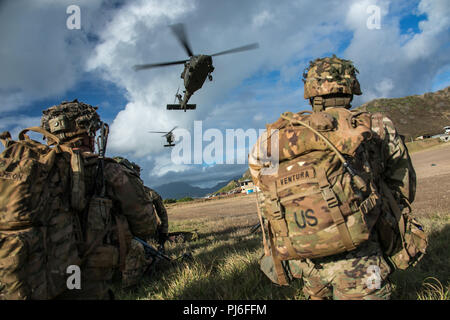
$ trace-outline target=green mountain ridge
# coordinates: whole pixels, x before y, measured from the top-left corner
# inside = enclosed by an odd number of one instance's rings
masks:
[[[444,133],[443,126],[450,126],[450,86],[438,91],[426,93],[421,95],[414,95],[401,98],[385,98],[375,99],[354,109],[356,110],[374,112],[381,112],[392,120],[399,133],[404,136],[406,141],[410,141],[415,138],[422,135],[432,135]]]

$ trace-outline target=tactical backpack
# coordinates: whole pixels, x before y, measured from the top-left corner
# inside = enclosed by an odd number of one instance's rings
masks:
[[[280,119],[267,127],[268,137],[267,146],[271,154],[271,129],[278,129],[279,161],[278,171],[274,174],[257,176],[265,198],[266,215],[273,258],[277,271],[280,275],[281,260],[325,257],[353,250],[368,239],[380,213],[380,196],[376,188],[369,164],[368,155],[363,145],[371,139],[370,115],[366,113],[355,113],[343,108],[328,108],[322,112],[313,112],[305,111],[297,114],[287,113],[282,114]]]
[[[67,289],[66,283],[68,266],[80,264],[77,245],[80,240],[77,218],[71,209],[70,198],[74,173],[69,164],[73,153],[70,149],[60,145],[57,137],[37,126],[20,132],[18,141],[12,141],[9,132],[4,132],[0,139],[6,148],[0,155],[0,299],[52,299]],[[57,142],[53,148],[31,139],[26,135],[26,131],[35,131]]]
[[[6,148],[0,155],[0,299],[101,299],[108,298],[114,271],[119,267],[123,268],[130,238],[128,223],[125,217],[112,212],[113,203],[102,192],[94,193],[95,182],[99,180],[97,170],[99,161],[97,156],[89,157],[61,143],[58,137],[39,127],[32,127],[20,132],[18,141],[12,141],[9,132],[2,133],[0,139]],[[67,290],[68,268],[72,265],[81,267],[81,289]],[[24,133],[34,130],[56,143],[52,146],[45,145],[31,139]],[[103,181],[101,185],[103,192],[105,186]]]
[[[281,261],[285,260],[326,257],[353,250],[369,239],[381,215],[384,222],[391,217],[390,210],[381,214],[381,208],[387,206],[380,193],[381,178],[375,174],[381,171],[371,159],[371,141],[373,133],[371,129],[371,114],[361,112],[353,112],[343,108],[328,108],[324,111],[312,113],[306,110],[297,114],[287,113],[282,114],[280,119],[267,127],[268,137],[267,145],[269,156],[271,151],[271,129],[278,129],[279,166],[276,174],[257,176],[264,195],[267,220],[272,257],[279,284],[287,284]],[[385,233],[378,234],[394,238],[399,232],[394,228],[400,224],[396,223],[389,229],[384,228]],[[266,256],[268,251],[264,234]],[[392,221],[399,221],[401,215]],[[387,191],[383,188],[383,198]]]

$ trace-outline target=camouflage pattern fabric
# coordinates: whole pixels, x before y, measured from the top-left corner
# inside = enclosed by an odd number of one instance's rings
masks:
[[[393,271],[388,264],[383,254],[377,234],[373,233],[371,239],[353,251],[319,259],[282,261],[288,264],[290,270],[295,277],[302,277],[305,284],[305,294],[312,297],[319,298],[331,297],[335,299],[389,299],[391,288],[387,279],[389,274]],[[416,176],[406,147],[391,120],[379,113],[371,114],[370,128],[373,134],[372,143],[367,145],[367,151],[370,156],[370,161],[380,164],[374,166],[373,176],[382,178],[393,192],[399,204],[410,203],[414,200],[416,188]],[[259,172],[265,168],[269,168],[270,162],[259,156],[267,153],[267,149],[262,152],[255,147],[269,138],[265,131],[249,155],[249,170],[256,185],[261,186]],[[380,284],[379,289],[368,288],[366,281],[370,274],[366,270],[371,266],[379,267]],[[265,194],[261,193],[259,199],[261,213],[266,216],[271,213],[268,209],[270,202]],[[267,259],[263,259],[265,264],[267,264]]]
[[[145,189],[149,196],[152,202],[159,220],[158,227],[158,232],[166,234],[168,233],[168,227],[169,229],[168,221],[168,217],[166,209],[163,203],[163,200],[161,196],[154,190],[145,186]]]
[[[152,262],[151,258],[147,259],[145,256],[145,252],[143,246],[137,240],[131,239],[130,249],[126,258],[125,268],[122,272],[122,288],[128,288],[132,287],[136,285],[141,281],[142,277]]]
[[[151,202],[144,189],[141,180],[128,170],[124,169],[124,167],[114,161],[108,161],[105,166],[105,178],[107,182],[107,194],[116,204],[116,209],[127,218],[131,233],[136,236],[144,239],[155,236],[157,228],[157,221],[156,214],[153,208],[153,203]]]
[[[114,161],[122,167],[122,171],[126,172],[133,181],[133,185],[136,190],[135,193],[138,194],[141,199],[145,199],[147,206],[151,206],[154,212],[153,216],[155,221],[151,220],[151,226],[156,225],[156,230],[150,234],[145,235],[145,236],[133,233],[140,238],[146,240],[150,238],[156,238],[162,234],[168,234],[168,220],[167,213],[160,196],[156,191],[145,186],[143,182],[140,178],[140,166],[122,157],[113,157]],[[145,252],[141,244],[134,240],[132,240],[130,250],[126,257],[125,268],[122,272],[122,287],[130,287],[136,285],[142,277],[152,261],[145,258]],[[146,221],[143,220],[139,222],[145,227]]]
[[[75,99],[71,102],[63,102],[59,105],[53,106],[43,111],[43,115],[41,119],[41,127],[47,131],[56,135],[62,141],[68,141],[83,134],[87,134],[94,137],[96,131],[100,128],[100,118],[96,111],[97,107],[86,104]]]
[[[272,205],[272,213],[267,217],[272,227],[277,251],[282,260],[302,258],[317,258],[352,250],[368,239],[370,231],[374,226],[379,214],[378,195],[375,189],[368,187],[372,184],[371,168],[367,163],[368,157],[363,147],[372,135],[369,127],[362,124],[370,122],[367,113],[356,115],[344,108],[330,108],[322,112],[309,115],[283,113],[282,118],[268,127],[278,129],[278,137],[272,137],[279,143],[279,167],[276,173],[271,175],[262,174],[255,177],[266,198],[273,202],[276,198],[283,209],[282,218],[279,217],[281,210]],[[283,115],[289,115],[290,119],[298,119],[315,127],[342,153],[349,156],[353,170],[358,176],[359,180],[351,176],[343,167],[342,162],[324,141],[316,137],[314,132],[308,128],[286,120]],[[360,188],[366,188],[355,192],[357,181],[362,181]],[[341,219],[344,223],[338,223]]]
[[[388,277],[391,272],[391,268],[384,258],[380,247],[377,241],[372,240],[365,243],[356,250],[342,255],[338,257],[330,257],[312,260],[292,260],[288,261],[290,271],[294,278],[302,278],[304,283],[303,291],[306,297],[317,299],[352,300],[382,300],[390,298],[391,288]]]
[[[103,243],[99,243],[89,255],[81,268],[82,278],[82,290],[78,291],[74,290],[65,292],[59,299],[106,299],[110,298],[113,274],[123,265],[123,270],[126,274],[127,283],[132,283],[136,277],[133,273],[139,271],[138,265],[144,256],[136,260],[136,246],[132,241],[133,235],[144,239],[155,235],[157,227],[156,216],[152,204],[140,183],[140,179],[124,167],[113,160],[107,158],[105,163],[104,174],[106,182],[106,198],[111,200],[112,205],[109,220],[112,225],[111,229],[105,234]],[[84,179],[86,187],[86,194],[93,194],[96,180],[97,161],[97,155],[88,151],[82,153],[84,172]],[[116,225],[117,220],[112,217],[117,215],[125,219],[123,226]],[[123,244],[120,240],[120,232],[124,234]],[[103,226],[98,231],[103,233]],[[99,220],[98,224],[105,224]]]
[[[304,89],[304,98],[306,99],[318,96],[328,95],[334,93],[348,94],[361,95],[360,85],[356,77],[358,70],[353,65],[352,61],[338,58],[334,55],[333,56],[315,60],[311,62],[309,66],[305,71],[303,75]]]
[[[77,247],[80,237],[76,230],[74,223],[76,213],[70,206],[71,177],[70,164],[71,154],[46,146],[27,137],[24,133],[30,130],[42,133],[57,140],[53,135],[34,127],[21,132],[18,141],[7,141],[5,150],[0,154],[0,289],[0,299],[52,299],[66,289],[67,266],[80,263]]]
[[[141,182],[142,186],[147,194],[154,207],[154,209],[158,219],[158,232],[168,234],[168,219],[167,212],[163,203],[162,197],[154,190],[144,185],[143,181],[140,178],[140,173],[141,169],[139,165],[125,158],[121,157],[114,157],[113,159],[118,163],[122,165],[127,168],[129,173],[133,174],[138,177]]]
[[[100,118],[96,112],[96,108],[74,100],[48,109],[43,112],[42,125],[59,136],[65,137],[64,144],[79,151],[82,159],[82,173],[78,178],[83,184],[82,193],[91,201],[85,201],[90,205],[80,211],[81,225],[86,235],[86,243],[80,245],[80,254],[83,259],[81,267],[82,279],[82,290],[76,290],[68,291],[59,297],[63,299],[104,299],[110,297],[113,274],[119,267],[125,271],[128,252],[132,244],[131,239],[135,236],[142,238],[154,237],[157,229],[157,220],[153,206],[146,193],[138,176],[131,170],[111,159],[105,158],[103,175],[105,180],[105,197],[100,197],[96,192],[97,180],[98,156],[92,152],[92,140],[100,124]],[[79,141],[75,145],[72,141]]]
[[[382,172],[377,172],[374,174],[380,174],[391,190],[395,192],[395,197],[401,204],[405,198],[410,204],[414,201],[416,192],[416,174],[414,169],[406,146],[397,131],[392,121],[387,117],[380,113],[374,113],[372,116],[372,129],[379,137],[379,143],[371,153],[372,159],[382,164]]]

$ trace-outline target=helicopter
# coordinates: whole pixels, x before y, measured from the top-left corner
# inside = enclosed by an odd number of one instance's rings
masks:
[[[173,130],[174,130],[178,127],[176,125],[174,128],[168,132],[150,131],[148,132],[153,133],[165,133],[161,136],[164,137],[166,137],[167,142],[168,143],[163,146],[165,147],[172,147],[176,145],[173,143],[175,139],[175,135],[173,134]]]
[[[196,104],[188,104],[189,99],[194,93],[202,87],[207,77],[211,82],[213,79],[211,74],[214,70],[214,67],[212,63],[212,57],[232,53],[255,49],[259,47],[258,43],[254,43],[236,48],[223,51],[210,55],[204,55],[202,54],[194,55],[187,37],[184,24],[179,23],[170,26],[172,31],[180,43],[184,48],[190,59],[168,62],[136,65],[132,68],[136,71],[152,68],[166,66],[181,64],[184,64],[184,69],[180,76],[184,81],[184,97],[177,92],[175,95],[175,101],[178,99],[179,104],[167,104],[167,110],[179,110],[196,109]]]

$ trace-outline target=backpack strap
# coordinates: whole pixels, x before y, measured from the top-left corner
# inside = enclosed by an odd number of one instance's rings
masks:
[[[383,195],[387,198],[389,205],[389,206],[397,221],[402,242],[403,245],[405,245],[405,223],[403,215],[390,189],[387,185],[382,179],[381,182],[381,186]]]
[[[269,256],[270,254],[267,242],[265,231],[264,224],[260,208],[260,205],[258,195],[258,189],[256,192],[257,210],[258,217],[259,219],[262,232],[263,239],[263,243],[265,256]]]
[[[277,191],[276,181],[272,181],[274,182],[269,186],[270,199],[271,207],[271,218],[269,221],[273,227],[275,232],[275,235],[282,238],[290,256],[293,257],[299,257],[298,253],[295,250],[291,241],[289,237],[288,227],[284,215],[284,210],[282,207],[280,200],[278,196]]]
[[[85,183],[84,178],[84,166],[81,154],[79,150],[74,150],[70,147],[65,145],[61,145],[60,148],[64,151],[68,152],[71,156],[70,164],[71,166],[72,188],[71,202],[71,206],[77,210],[77,211],[81,211],[85,209],[86,205]]]
[[[126,228],[126,224],[123,220],[123,216],[121,216],[114,214],[118,236],[119,244],[119,260],[120,270],[123,272],[125,269],[126,257],[128,250],[128,245],[127,247],[125,232]]]
[[[31,131],[35,132],[40,133],[46,137],[47,139],[49,138],[54,141],[59,145],[60,143],[60,139],[56,136],[51,133],[40,127],[30,127],[23,130],[19,133],[19,140],[22,140],[29,139],[27,135],[26,136],[26,132]]]
[[[282,265],[281,261],[278,257],[278,253],[275,249],[275,245],[274,243],[273,236],[271,228],[270,219],[268,222],[268,230],[271,249],[272,258],[274,263],[274,267],[277,275],[279,285],[287,286],[288,282]]]
[[[8,146],[10,141],[12,141],[11,135],[9,131],[4,131],[4,132],[0,134],[0,141],[6,149]]]
[[[344,217],[339,206],[339,201],[336,196],[330,185],[326,176],[325,169],[321,170],[318,170],[318,175],[319,187],[321,192],[324,199],[327,203],[332,218],[339,232],[342,241],[347,251],[352,251],[356,248],[353,242]]]

